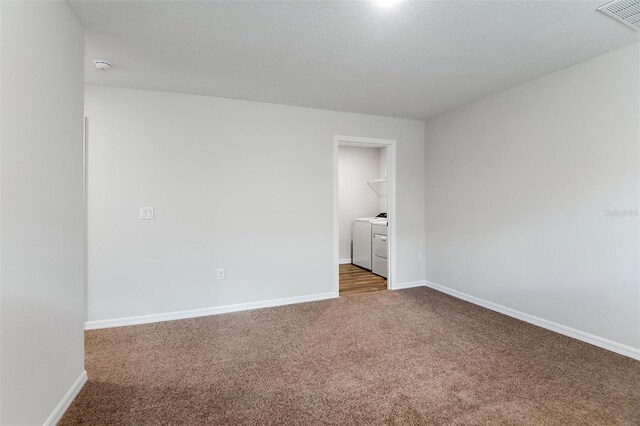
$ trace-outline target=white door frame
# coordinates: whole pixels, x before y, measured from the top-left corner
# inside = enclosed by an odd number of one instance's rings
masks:
[[[89,227],[88,224],[88,118],[84,115],[83,126],[83,205],[84,227],[84,306],[85,315],[84,322],[88,321],[88,258],[89,243],[88,234]]]
[[[389,241],[387,289],[392,289],[396,275],[396,173],[396,140],[348,136],[336,135],[334,138],[334,240],[335,284],[334,289],[335,297],[339,297],[339,195],[338,172],[338,159],[339,146],[369,147],[374,148],[387,147],[388,151],[388,197]]]

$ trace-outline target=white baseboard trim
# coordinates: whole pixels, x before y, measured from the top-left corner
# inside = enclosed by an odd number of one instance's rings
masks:
[[[197,309],[156,314],[120,318],[89,321],[85,322],[85,330],[108,328],[175,320],[206,316],[271,307],[307,302],[336,298],[335,292],[324,293],[261,301]]]
[[[640,349],[625,345],[569,327],[506,307],[438,284],[427,281],[424,282],[426,286],[449,295],[506,315],[523,321],[576,339],[602,348],[640,361]]]
[[[63,398],[51,414],[44,423],[44,426],[55,426],[61,419],[64,414],[76,397],[81,390],[88,379],[86,370],[83,371],[78,378],[67,392]]]
[[[393,283],[393,281],[390,289],[393,290],[398,290],[416,287],[420,287],[425,285],[425,281],[421,280],[417,281],[407,282]]]
[[[339,264],[350,264],[352,263],[352,259],[350,258],[346,258],[344,259],[339,259]]]

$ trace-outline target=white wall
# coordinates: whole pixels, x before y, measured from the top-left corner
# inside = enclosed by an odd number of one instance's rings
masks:
[[[339,195],[339,259],[351,259],[352,220],[355,218],[376,216],[379,212],[387,212],[386,204],[381,210],[381,189],[387,185],[379,184],[367,185],[367,181],[380,178],[381,161],[382,151],[386,152],[386,148],[370,148],[346,146],[339,146],[339,165],[338,169]]]
[[[424,122],[420,121],[328,111],[208,97],[126,89],[88,86],[85,93],[88,121],[89,179],[89,267],[88,320],[99,320],[334,292],[335,280],[333,135],[343,135],[397,139],[397,282],[424,280],[424,263],[417,260],[416,251],[424,249]],[[155,206],[156,220],[139,221],[139,206]],[[226,280],[216,281],[216,268],[226,268]]]
[[[84,370],[83,326],[84,316],[83,250],[84,242],[83,193],[83,30],[65,2],[1,2],[0,82],[2,127],[0,136],[1,222],[0,232],[2,252],[0,257],[1,343],[0,369],[1,413],[0,423],[4,425],[43,425]]]
[[[426,125],[426,234],[427,248],[426,279],[437,284],[634,348],[640,348],[640,230],[638,217],[606,217],[606,209],[638,209],[640,188],[640,48],[637,43],[476,102],[428,121]]]

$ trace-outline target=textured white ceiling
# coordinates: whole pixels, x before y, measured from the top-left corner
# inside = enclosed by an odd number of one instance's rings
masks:
[[[93,84],[189,93],[337,110],[424,119],[480,98],[639,40],[640,34],[594,10],[608,0],[544,1],[507,1],[405,1],[392,8],[381,8],[371,1],[201,1],[193,2],[121,1],[117,2],[71,1],[71,6],[87,29],[86,52],[86,81]],[[96,70],[92,62],[95,58],[113,61],[114,68],[107,73]]]

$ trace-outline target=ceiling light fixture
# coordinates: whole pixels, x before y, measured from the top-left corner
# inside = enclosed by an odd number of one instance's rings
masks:
[[[402,1],[403,0],[373,0],[378,6],[386,8],[392,7],[396,5]]]
[[[110,62],[103,60],[95,60],[94,63],[97,69],[103,71],[107,71],[111,69],[112,68],[112,64]]]

